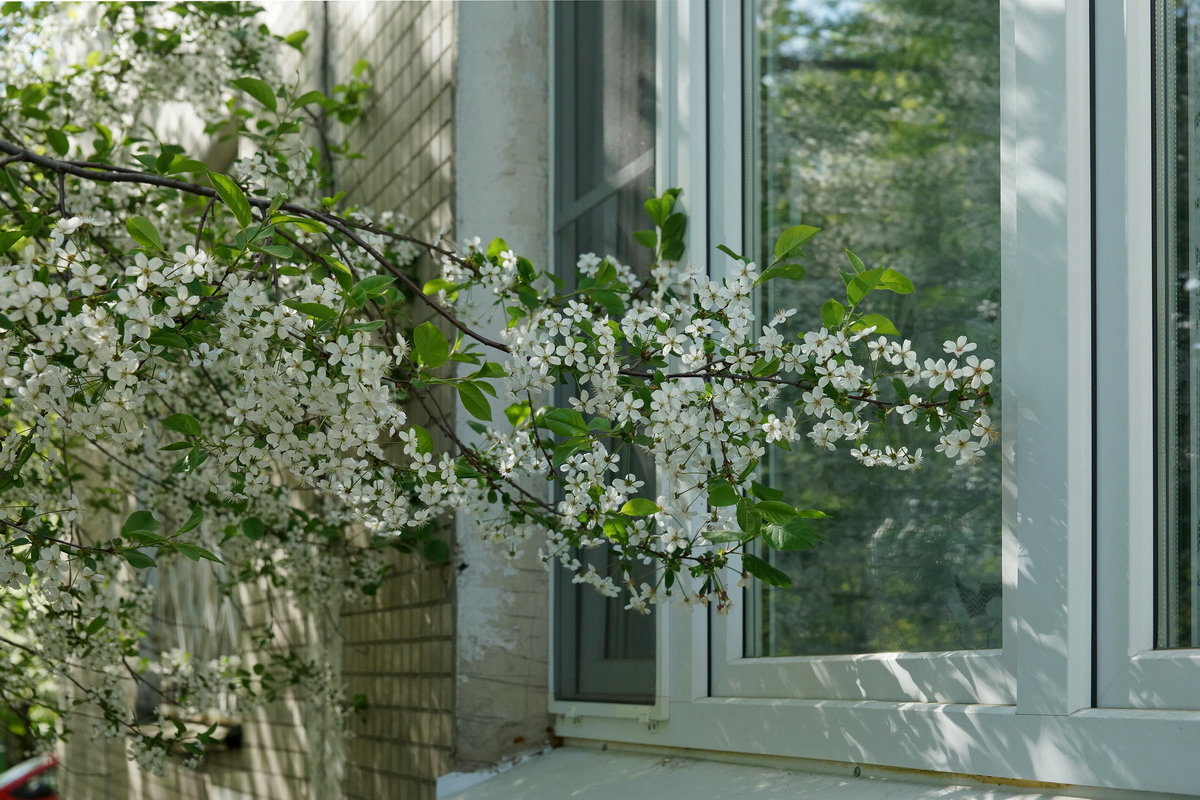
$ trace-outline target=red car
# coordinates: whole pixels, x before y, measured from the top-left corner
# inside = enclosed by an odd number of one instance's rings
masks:
[[[42,755],[24,761],[0,774],[0,800],[57,800],[57,761],[53,755]]]

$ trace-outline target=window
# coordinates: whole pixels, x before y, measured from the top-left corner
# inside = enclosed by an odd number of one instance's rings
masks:
[[[1200,445],[1200,256],[1200,158],[1200,119],[1194,105],[1200,97],[1200,3],[1182,0],[1159,3],[1159,30],[1156,36],[1155,148],[1158,162],[1155,191],[1157,294],[1157,364],[1159,461],[1156,576],[1156,648],[1200,647],[1200,590],[1194,565],[1200,553]]]
[[[871,266],[887,265],[913,278],[917,294],[880,299],[872,308],[890,318],[921,350],[940,352],[940,342],[965,334],[987,354],[999,353],[1000,206],[999,11],[995,4],[840,2],[761,3],[756,14],[756,102],[748,124],[759,188],[748,204],[762,253],[784,228],[801,222],[824,229],[807,249],[808,276],[804,282],[773,281],[764,298],[764,318],[778,308],[796,307],[808,317],[827,298],[844,294],[838,271],[849,270],[843,248],[851,248]],[[790,452],[772,450],[769,482],[806,507],[825,509],[833,518],[822,525],[826,541],[813,552],[771,554],[777,566],[792,574],[793,589],[756,592],[747,624],[747,655],[778,656],[1000,648],[1002,635],[1000,449],[992,447],[984,462],[967,471],[930,452],[921,472],[866,471],[848,457],[799,446]],[[799,404],[798,392],[783,397],[784,404]]]
[[[635,266],[646,258],[632,247],[632,232],[643,227],[642,204],[655,182],[655,4],[644,1],[622,3],[584,2],[555,4],[555,139],[554,253],[563,275],[572,274],[577,255],[586,252],[608,255]],[[605,599],[589,589],[561,579],[564,570],[555,577],[555,695],[556,699],[652,704],[655,697],[655,618],[625,612],[623,599]],[[604,574],[611,572],[607,551],[595,549],[579,554]],[[653,475],[653,466],[627,459],[627,468],[641,476]]]
[[[919,534],[909,552],[882,537],[919,528],[903,517],[859,526],[870,534],[841,534],[826,554],[853,594],[868,583],[876,598],[829,598],[818,562],[780,563],[808,586],[793,599],[772,591],[749,597],[750,614],[705,615],[670,605],[659,607],[657,680],[667,713],[649,720],[582,713],[559,720],[559,733],[580,739],[836,762],[850,774],[859,765],[1059,784],[1094,793],[1195,795],[1200,769],[1191,755],[1200,737],[1200,646],[1191,630],[1196,615],[1193,472],[1193,325],[1200,323],[1195,291],[1191,155],[1200,140],[1188,127],[1198,117],[1190,102],[1199,1],[985,0],[763,0],[744,4],[709,2],[659,4],[660,184],[683,186],[692,223],[709,242],[762,246],[781,225],[838,204],[810,252],[810,271],[837,268],[842,244],[908,267],[922,292],[951,304],[945,316],[988,349],[1003,351],[1002,446],[972,505],[959,506],[939,562],[895,571],[901,581],[884,580],[899,554],[920,563]],[[923,310],[902,326],[942,341],[942,323]],[[891,169],[885,180],[859,179],[860,193],[836,181]],[[781,462],[776,482],[811,468],[807,463]],[[895,157],[900,143],[913,144],[931,162]],[[826,173],[804,161],[807,152],[843,167]],[[798,296],[766,298],[768,305],[813,306]],[[784,93],[800,86],[814,95],[790,103]],[[917,491],[916,505],[935,502],[931,489]],[[690,250],[720,264],[707,245]],[[989,319],[1002,295],[1005,313]]]

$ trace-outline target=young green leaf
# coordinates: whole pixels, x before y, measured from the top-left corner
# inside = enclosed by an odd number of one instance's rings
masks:
[[[484,421],[491,421],[493,417],[489,401],[477,385],[470,382],[464,382],[457,384],[460,401],[465,409],[473,416]]]
[[[852,306],[857,304],[878,286],[884,272],[883,268],[877,268],[856,274],[847,285],[847,299]]]
[[[771,548],[781,551],[792,551],[808,549],[814,546],[819,537],[809,521],[800,517],[796,517],[783,524],[774,523],[764,526],[762,537]]]
[[[277,111],[277,100],[275,94],[267,83],[259,79],[251,77],[243,77],[231,81],[233,86],[245,92],[271,111]]]
[[[157,566],[155,560],[149,556],[135,549],[123,551],[123,556],[130,565],[137,569],[142,569]]]
[[[885,269],[880,281],[880,288],[886,289],[899,294],[905,294],[912,293],[915,288],[911,280],[901,273],[889,268]]]
[[[739,495],[732,485],[724,481],[710,482],[708,494],[708,502],[710,506],[717,507],[724,507],[736,505],[740,499]]]
[[[635,498],[624,503],[620,510],[620,513],[628,516],[648,516],[656,513],[660,510],[658,505],[654,501],[644,498]]]
[[[189,347],[189,342],[183,337],[176,333],[165,330],[158,330],[147,337],[146,341],[150,344],[165,347],[180,349],[185,349]]]
[[[773,253],[776,261],[781,261],[795,254],[801,246],[818,233],[821,229],[805,225],[797,225],[784,230],[774,244]]]
[[[839,301],[831,298],[824,303],[820,310],[820,317],[823,325],[831,330],[836,330],[840,327],[845,317],[846,309]]]
[[[564,436],[573,436],[585,434],[587,430],[587,424],[580,412],[574,409],[566,408],[552,408],[542,414],[539,421],[539,426],[548,428],[555,433]]]
[[[426,321],[415,327],[413,335],[413,345],[422,364],[431,369],[442,365],[448,360],[450,351],[449,344],[443,332],[430,322]]]
[[[330,320],[336,319],[339,315],[338,311],[325,305],[318,303],[304,302],[293,300],[286,300],[283,305],[317,319]]]
[[[143,216],[134,216],[126,220],[126,229],[132,238],[146,249],[163,250],[162,241],[157,231],[151,222]]]
[[[221,559],[209,551],[194,544],[182,542],[171,544],[171,549],[174,549],[193,561],[197,561],[202,558],[221,564],[225,563]]]
[[[192,415],[185,413],[175,413],[162,420],[163,427],[183,434],[189,436],[199,436],[201,433],[201,428],[197,419]]]
[[[886,335],[898,336],[900,333],[894,324],[886,317],[880,314],[867,314],[857,321],[853,327],[856,331],[870,327],[874,327],[876,333]]]
[[[189,532],[199,526],[204,518],[204,512],[201,506],[198,504],[193,507],[188,519],[184,523],[173,535],[174,536]]]
[[[68,154],[69,146],[69,142],[68,138],[63,131],[56,128],[48,127],[44,131],[48,141],[57,154],[62,155]]]
[[[757,578],[764,583],[781,588],[790,588],[792,584],[790,577],[785,573],[779,570],[760,558],[751,554],[747,553],[742,555],[742,565],[745,572]]]
[[[233,180],[223,174],[207,171],[214,188],[222,202],[229,208],[243,230],[249,227],[252,222],[251,208],[244,192]]]
[[[757,502],[756,507],[760,515],[768,522],[778,524],[787,522],[792,519],[797,517],[798,513],[794,507],[784,502],[775,500],[766,500]]]
[[[262,520],[256,517],[250,517],[242,520],[241,527],[244,533],[250,540],[258,540],[263,537],[265,530],[265,525]]]
[[[777,278],[781,278],[798,281],[804,279],[806,274],[802,265],[794,264],[782,264],[770,267],[761,274],[754,284],[756,286],[760,285],[770,280]]]
[[[859,273],[865,271],[866,267],[863,261],[858,256],[848,249],[843,250],[848,258],[855,273]]]
[[[121,537],[143,543],[159,540],[158,533],[161,523],[148,510],[139,510],[132,513],[126,520],[121,529]]]
[[[762,519],[761,515],[750,500],[743,498],[737,503],[736,516],[739,527],[748,538],[754,538],[760,533]]]

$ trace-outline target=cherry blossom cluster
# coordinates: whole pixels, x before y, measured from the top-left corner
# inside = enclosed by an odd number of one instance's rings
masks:
[[[326,666],[290,659],[253,675],[236,659],[194,659],[152,639],[145,570],[160,566],[182,576],[203,569],[227,595],[240,583],[268,584],[315,608],[339,593],[373,591],[386,578],[375,548],[396,548],[444,561],[451,554],[439,527],[453,514],[464,515],[510,559],[535,546],[544,562],[564,564],[573,578],[641,613],[670,593],[729,610],[728,582],[744,573],[778,586],[788,579],[751,545],[789,551],[814,545],[824,513],[796,506],[757,478],[772,448],[811,447],[847,452],[865,466],[918,470],[927,447],[960,465],[972,465],[998,436],[989,414],[993,364],[963,337],[945,342],[937,357],[923,357],[871,303],[878,294],[914,291],[905,275],[849,256],[845,298],[830,298],[811,326],[796,308],[761,314],[755,297],[763,283],[803,279],[803,246],[817,231],[801,224],[782,232],[763,264],[734,253],[686,256],[678,189],[645,202],[653,227],[634,236],[649,252],[640,266],[589,253],[579,256],[572,280],[536,266],[501,239],[458,247],[412,237],[402,216],[380,217],[319,195],[324,169],[297,123],[307,106],[353,118],[351,100],[275,88],[270,68],[189,85],[203,110],[233,99],[239,132],[261,149],[227,174],[209,170],[172,144],[146,149],[139,139],[100,137],[93,154],[65,118],[67,103],[108,73],[139,75],[143,47],[124,43],[47,90],[6,94],[16,129],[1,123],[0,334],[0,588],[26,597],[30,650],[67,671],[86,671],[75,689],[102,712],[105,735],[133,732],[130,755],[157,769],[173,743],[139,731],[121,705],[122,680],[140,671],[164,678],[175,698],[198,707],[227,692],[262,699],[285,677],[330,706],[345,707],[338,678]],[[188,32],[186,23],[171,53],[250,68],[267,62]],[[108,11],[121,42],[146,26],[144,12]],[[116,114],[127,131],[144,122],[139,106],[97,108],[80,99],[84,110]],[[423,253],[443,268],[438,278],[418,283],[412,263]],[[507,322],[498,334],[475,322],[493,304]],[[597,569],[586,550],[611,547],[615,570]],[[58,132],[46,147],[22,146],[49,124]],[[471,419],[473,438],[459,435],[460,418]]]

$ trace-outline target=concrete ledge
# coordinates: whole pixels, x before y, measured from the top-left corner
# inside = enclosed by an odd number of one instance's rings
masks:
[[[794,798],[798,800],[1068,800],[1077,800],[1075,795],[1012,792],[978,787],[922,784],[868,777],[843,777],[676,757],[587,748],[563,747],[530,759],[467,787],[476,776],[454,775],[439,781],[438,800],[547,800],[551,798],[570,798],[574,800],[610,800],[615,797],[625,800],[729,800],[733,798]]]

